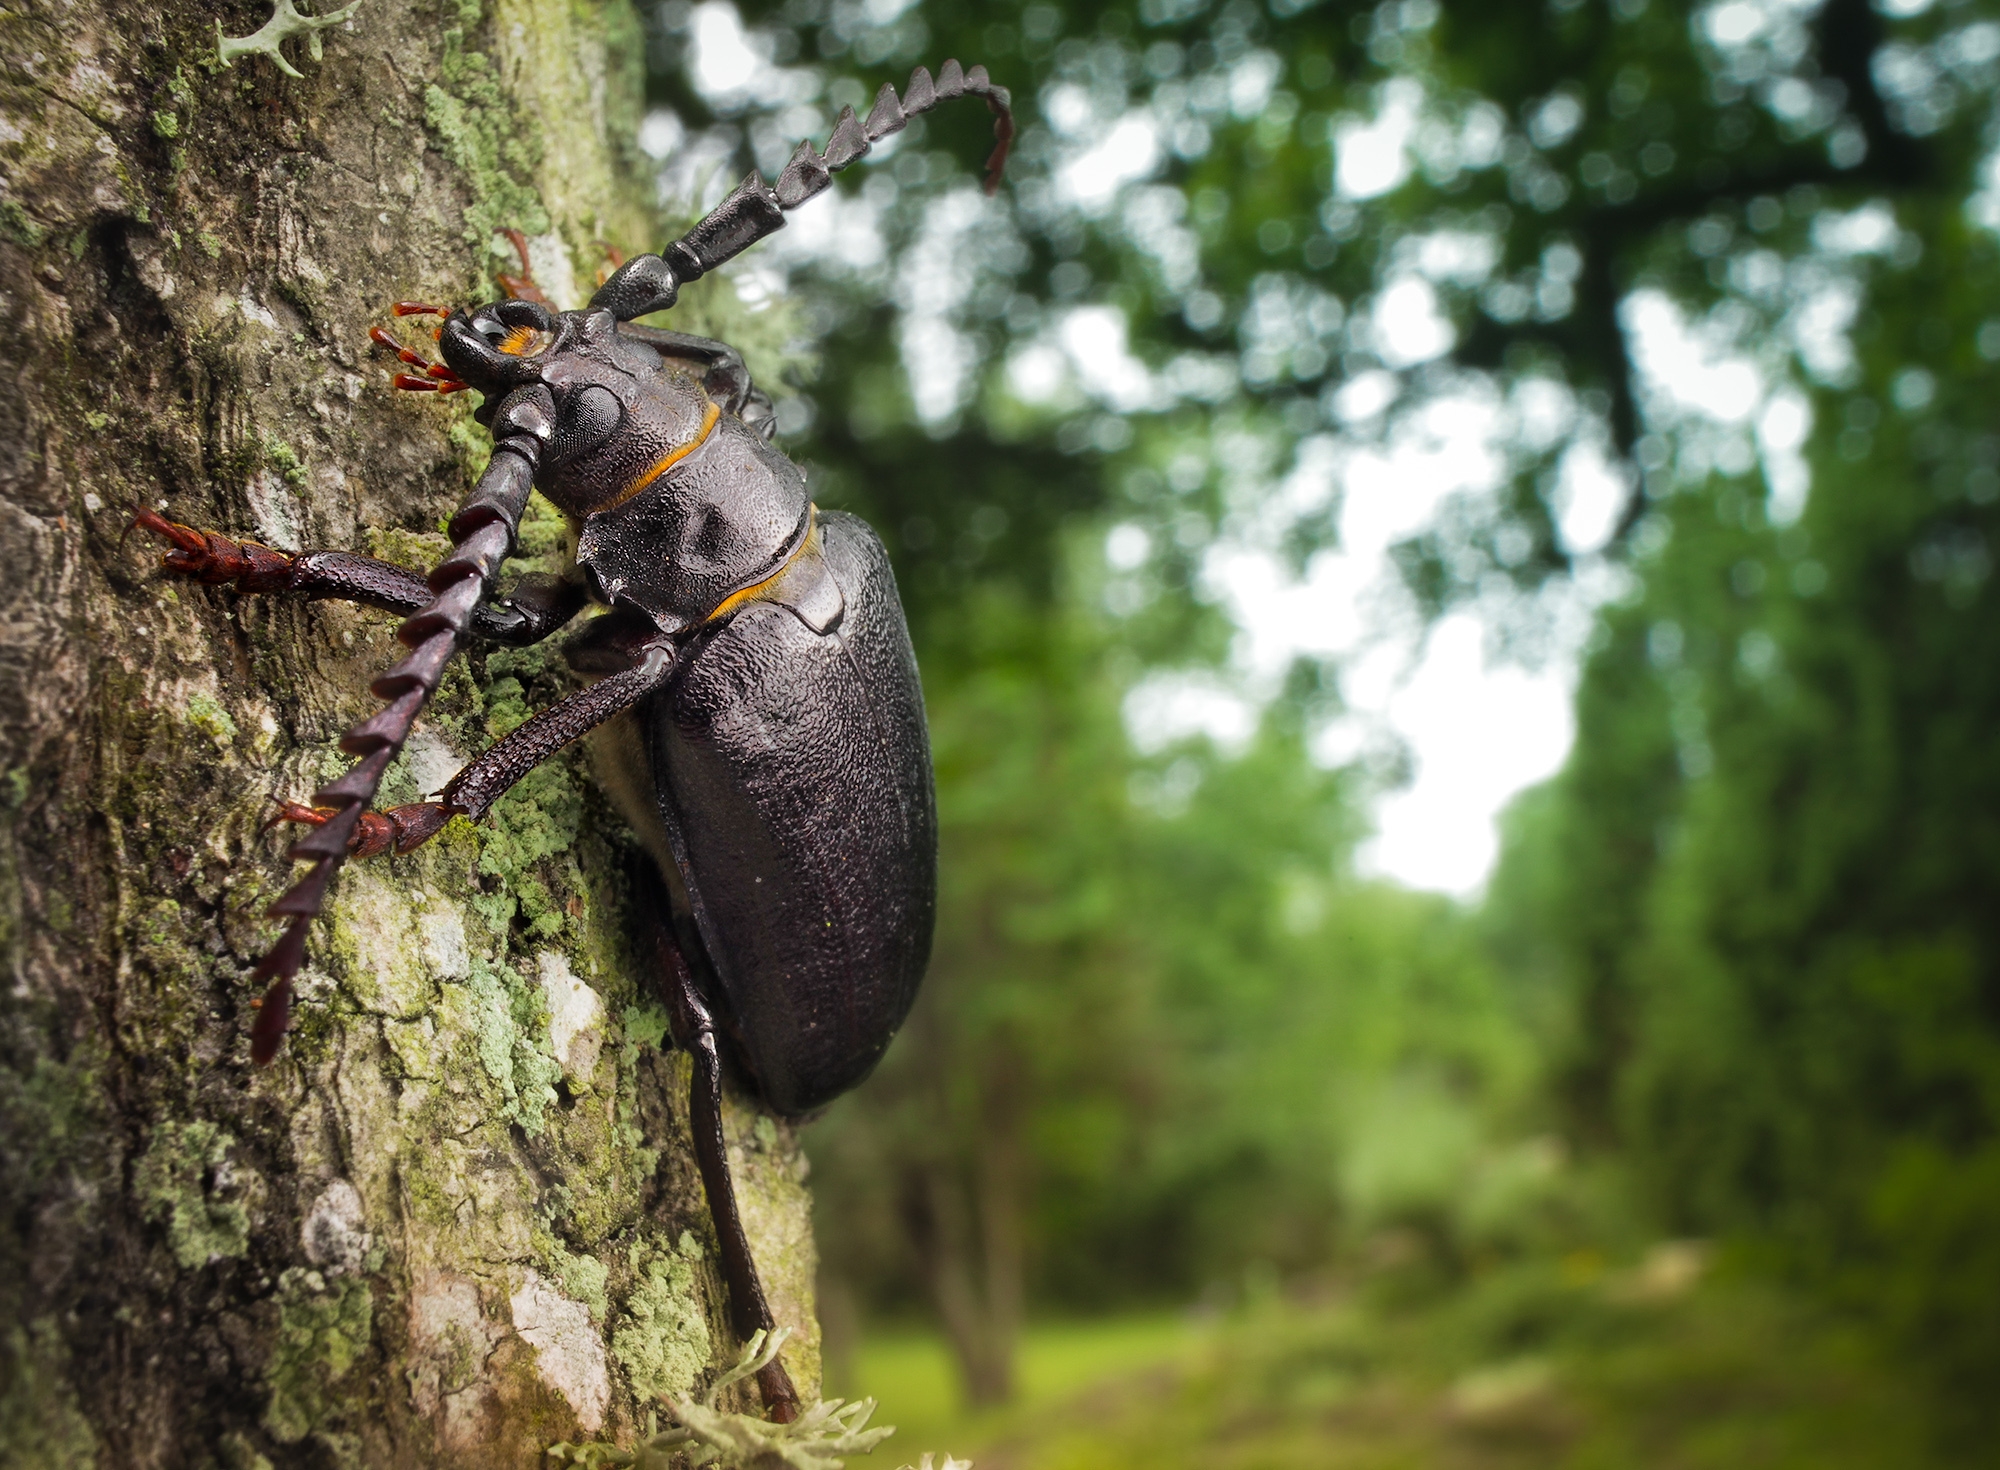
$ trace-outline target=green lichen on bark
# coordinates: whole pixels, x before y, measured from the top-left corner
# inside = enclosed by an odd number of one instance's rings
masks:
[[[101,1463],[98,1439],[88,1419],[82,1413],[67,1376],[69,1352],[55,1321],[47,1317],[28,1323],[15,1323],[0,1331],[0,1470],[96,1470]]]
[[[197,1120],[185,1123],[164,1122],[153,1130],[150,1146],[137,1165],[134,1184],[148,1218],[164,1220],[174,1257],[184,1269],[195,1270],[219,1259],[244,1255],[249,1243],[249,1215],[242,1202],[221,1196],[234,1137],[210,1121]]]
[[[593,1321],[603,1323],[608,1311],[608,1267],[593,1255],[572,1253],[546,1231],[537,1231],[536,1246],[542,1263],[567,1295],[584,1303],[589,1310]]]
[[[683,1232],[675,1242],[644,1239],[631,1245],[628,1259],[633,1281],[612,1336],[612,1352],[624,1368],[633,1393],[642,1402],[688,1393],[709,1367],[713,1349],[699,1294],[697,1275],[703,1256],[691,1233]]]
[[[471,1023],[481,1064],[503,1098],[499,1113],[534,1138],[545,1129],[548,1110],[558,1102],[555,1086],[563,1071],[548,1049],[548,1013],[539,990],[529,987],[511,967],[475,960],[468,990],[471,1001]]]
[[[466,179],[472,198],[464,213],[466,242],[482,252],[500,229],[514,228],[535,236],[549,231],[549,218],[535,180],[543,152],[538,119],[521,115],[502,87],[491,58],[471,43],[482,16],[481,0],[451,0],[443,36],[442,78],[425,91],[425,122]]]
[[[373,1323],[373,1296],[366,1281],[351,1277],[329,1282],[318,1272],[291,1267],[280,1280],[278,1299],[280,1319],[276,1350],[267,1374],[271,1392],[263,1424],[280,1443],[295,1444],[319,1427],[339,1398],[338,1386],[369,1349]]]

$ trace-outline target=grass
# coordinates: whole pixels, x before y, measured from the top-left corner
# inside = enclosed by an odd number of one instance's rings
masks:
[[[1396,1298],[1374,1291],[1312,1306],[1276,1304],[1208,1327],[1165,1315],[1033,1328],[1022,1343],[1020,1398],[1005,1409],[976,1416],[961,1409],[943,1344],[914,1334],[877,1339],[858,1357],[859,1389],[882,1400],[879,1420],[902,1430],[879,1457],[885,1467],[914,1460],[923,1449],[972,1457],[981,1470],[1604,1470],[1941,1470],[1981,1461],[1935,1448],[1923,1393],[1848,1328],[1766,1288],[1726,1277],[1649,1293],[1639,1272],[1585,1278],[1550,1264],[1499,1272],[1454,1293]]]
[[[1025,1332],[1016,1365],[1017,1399],[1002,1409],[977,1412],[965,1406],[948,1346],[935,1334],[908,1330],[866,1337],[856,1357],[853,1396],[875,1396],[879,1406],[872,1422],[897,1426],[898,1433],[881,1455],[911,1461],[922,1450],[966,1456],[1046,1416],[1061,1414],[1094,1385],[1119,1382],[1137,1372],[1186,1361],[1211,1335],[1183,1314],[1146,1314],[1083,1322],[1037,1324]]]

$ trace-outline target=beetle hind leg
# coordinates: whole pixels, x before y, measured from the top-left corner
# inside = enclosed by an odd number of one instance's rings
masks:
[[[667,919],[667,897],[656,874],[642,858],[642,896],[636,907],[643,912],[647,951],[666,990],[675,1041],[691,1056],[690,1117],[694,1150],[719,1248],[728,1294],[732,1330],[746,1342],[758,1331],[772,1332],[776,1325],[741,1221],[723,1133],[721,1059],[715,1023]],[[771,1420],[786,1424],[799,1418],[799,1397],[781,1361],[775,1357],[756,1375],[762,1399]]]

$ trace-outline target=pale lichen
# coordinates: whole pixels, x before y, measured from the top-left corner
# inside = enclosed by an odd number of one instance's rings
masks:
[[[244,1255],[248,1247],[249,1217],[241,1202],[216,1197],[234,1138],[211,1121],[197,1120],[186,1123],[162,1123],[153,1130],[150,1146],[135,1170],[135,1186],[148,1218],[166,1220],[169,1242],[177,1261],[184,1269],[195,1270],[217,1259]]]
[[[543,1264],[568,1296],[580,1301],[587,1307],[593,1321],[602,1322],[608,1311],[607,1288],[609,1273],[607,1267],[594,1256],[573,1253],[546,1232],[538,1231],[535,1238],[538,1254]]]
[[[896,1431],[891,1427],[867,1428],[876,1401],[819,1400],[790,1423],[775,1423],[760,1417],[721,1410],[715,1406],[721,1391],[754,1375],[775,1358],[790,1331],[782,1328],[771,1334],[755,1333],[736,1364],[719,1376],[700,1399],[676,1395],[668,1398],[678,1425],[662,1431],[650,1413],[646,1437],[630,1449],[604,1443],[553,1445],[546,1453],[552,1461],[596,1469],[631,1466],[639,1470],[663,1470],[681,1464],[725,1470],[842,1470],[845,1454],[868,1454]],[[946,1459],[944,1470],[972,1470],[969,1464]]]
[[[359,7],[361,0],[355,0],[338,10],[319,16],[304,15],[297,10],[292,0],[275,0],[273,16],[258,31],[247,37],[231,38],[223,34],[220,21],[216,23],[219,59],[223,67],[231,66],[239,56],[258,54],[268,56],[283,73],[296,79],[303,76],[285,57],[281,48],[284,42],[301,36],[306,38],[310,56],[316,63],[324,58],[320,32],[348,20]]]
[[[511,967],[473,959],[468,987],[473,1002],[469,1015],[481,1064],[502,1092],[502,1114],[533,1138],[545,1129],[549,1109],[558,1101],[555,1085],[562,1077],[560,1065],[548,1049],[546,1005],[539,987],[527,984]]]
[[[625,1369],[634,1394],[642,1401],[687,1393],[710,1362],[712,1343],[700,1301],[697,1275],[702,1253],[692,1235],[684,1231],[676,1244],[634,1243],[629,1258],[635,1281],[612,1336],[612,1353]]]
[[[318,1272],[292,1267],[281,1275],[279,1289],[280,1324],[275,1352],[267,1372],[271,1395],[264,1418],[265,1428],[282,1443],[295,1443],[316,1429],[338,1401],[333,1388],[369,1348],[373,1321],[373,1295],[366,1281],[351,1275],[330,1283]]]

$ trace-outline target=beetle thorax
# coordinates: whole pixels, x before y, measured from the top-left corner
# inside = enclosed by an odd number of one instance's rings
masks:
[[[712,433],[719,414],[691,364],[668,360],[653,348],[617,333],[607,311],[564,313],[558,320],[553,344],[539,357],[537,379],[553,396],[556,420],[537,477],[538,486],[566,513],[581,518],[631,500]]]

